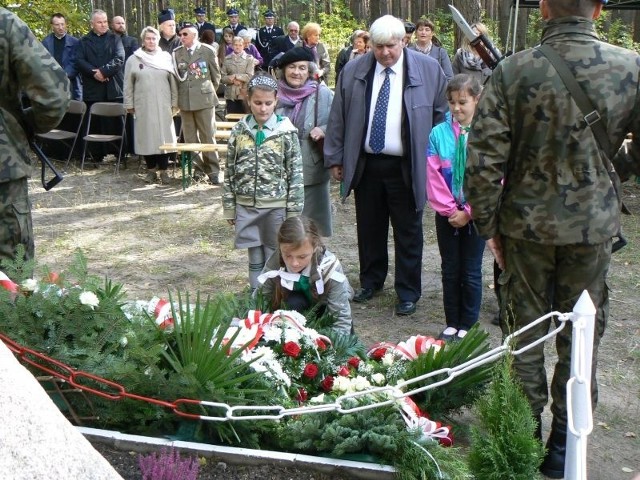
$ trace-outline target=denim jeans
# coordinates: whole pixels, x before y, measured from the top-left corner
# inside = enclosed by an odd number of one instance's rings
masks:
[[[485,240],[478,236],[472,222],[461,228],[455,228],[450,225],[447,217],[436,213],[435,221],[437,238],[441,259],[442,280],[443,288],[443,302],[447,326],[459,329],[468,330],[477,322],[482,298],[482,261],[485,245]]]

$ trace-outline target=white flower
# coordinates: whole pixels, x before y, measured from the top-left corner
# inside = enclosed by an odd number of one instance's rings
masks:
[[[360,376],[357,376],[352,382],[353,387],[355,391],[363,391],[369,389],[371,386],[370,382],[364,377]]]
[[[395,358],[393,354],[391,353],[386,353],[381,360],[383,365],[388,367],[391,366],[394,362]]]
[[[341,376],[337,376],[339,377],[334,378],[334,382],[332,388],[332,390],[340,392],[348,392],[352,389],[351,382],[347,377]]]
[[[122,347],[126,347],[127,343],[128,345],[128,340],[126,336],[123,336],[120,340],[119,342]]]
[[[94,293],[90,291],[83,291],[80,295],[79,299],[81,303],[82,304],[91,307],[91,309],[95,309],[99,304],[99,300],[95,293]]]
[[[320,404],[325,402],[325,398],[324,400],[325,394],[323,393],[309,399],[309,403],[320,403]]]
[[[372,375],[372,380],[374,384],[378,385],[382,385],[385,383],[386,379],[383,373],[376,373]]]
[[[21,289],[24,291],[33,292],[37,291],[38,286],[38,282],[34,279],[31,278],[24,280],[21,285]]]
[[[263,339],[267,342],[272,341],[279,342],[281,338],[282,334],[282,329],[272,325],[270,325],[264,328]]]

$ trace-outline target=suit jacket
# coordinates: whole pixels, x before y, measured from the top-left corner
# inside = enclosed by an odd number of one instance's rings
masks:
[[[207,108],[213,108],[219,103],[216,91],[219,85],[221,76],[216,53],[212,47],[206,44],[198,43],[191,57],[184,46],[177,47],[173,53],[174,65],[179,75],[178,96],[178,106],[180,110],[189,111],[201,110]]]
[[[122,101],[123,95],[124,69],[124,49],[120,36],[109,31],[100,37],[92,31],[80,39],[80,43],[77,50],[77,67],[82,76],[83,88],[83,100],[88,102],[107,101]],[[95,79],[93,69],[99,68],[102,74],[110,79],[106,82],[101,82]]]
[[[125,64],[128,59],[133,53],[135,51],[139,48],[138,40],[134,37],[129,35],[123,34],[125,35],[121,35],[122,44],[125,51]]]
[[[208,22],[204,22],[201,27],[196,23],[194,23],[194,25],[198,30],[198,34],[199,38],[201,37],[202,33],[206,30],[210,30],[214,32],[214,41],[215,39],[215,24]]]
[[[284,35],[284,32],[282,28],[277,26],[273,26],[270,33],[267,31],[267,27],[263,25],[259,30],[256,37],[255,43],[257,48],[264,60],[263,65],[267,67],[272,57],[270,56],[269,47],[272,40],[276,37]]]
[[[445,94],[447,81],[437,61],[430,57],[404,48],[403,128],[403,140],[407,161],[403,165],[403,175],[413,191],[416,207],[420,212],[424,207],[426,200],[426,154],[429,135],[432,126],[444,121],[448,107]],[[340,73],[330,113],[324,145],[325,167],[342,166],[346,197],[357,185],[364,166],[364,143],[369,122],[369,107],[371,103],[371,87],[376,61],[372,51],[360,57],[348,62]]]
[[[299,37],[296,43],[292,44],[287,34],[278,37],[274,37],[271,41],[269,49],[269,55],[272,60],[277,54],[286,52],[294,47],[303,46],[303,40]]]
[[[64,38],[65,43],[60,66],[63,68],[71,84],[71,98],[75,100],[82,100],[82,84],[76,64],[76,60],[77,54],[76,50],[80,40],[67,33]],[[42,40],[42,43],[52,56],[54,56],[54,35],[52,32]]]
[[[247,27],[240,23],[238,23],[235,27],[235,28],[229,24],[224,28],[228,28],[232,30],[234,34],[234,36],[237,36],[238,33],[243,30],[247,30]]]

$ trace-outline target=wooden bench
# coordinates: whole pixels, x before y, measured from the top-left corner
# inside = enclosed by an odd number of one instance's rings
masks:
[[[233,121],[216,121],[216,129],[219,130],[230,130],[235,126],[237,122]]]
[[[230,138],[231,132],[230,130],[216,130],[215,135],[216,140],[227,140]]]
[[[243,118],[246,114],[236,113],[227,113],[225,116],[226,120],[231,121],[237,121]]]
[[[183,192],[186,188],[187,182],[190,184],[192,177],[192,153],[197,152],[215,152],[226,153],[227,149],[227,144],[212,144],[190,143],[169,143],[160,145],[159,150],[166,152],[181,152],[180,158],[182,177],[182,184]]]

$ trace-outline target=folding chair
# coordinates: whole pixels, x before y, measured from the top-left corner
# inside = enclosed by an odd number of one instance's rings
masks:
[[[79,116],[79,119],[70,119],[73,120],[78,120],[76,131],[57,129],[53,129],[48,132],[35,135],[39,140],[54,141],[62,142],[66,146],[70,146],[69,153],[65,165],[65,169],[67,168],[74,151],[82,126],[87,107],[84,102],[76,100],[71,100],[69,106],[62,123],[67,125],[67,115]]]
[[[126,135],[125,126],[126,128],[126,116],[127,112],[122,103],[108,102],[97,102],[92,105],[89,112],[86,134],[83,138],[84,144],[81,167],[81,171],[83,170],[87,148],[89,143],[119,143],[119,151],[115,170],[118,174]],[[109,117],[114,118],[119,117],[121,124],[121,132],[119,135],[115,134],[91,133],[91,128],[92,120],[97,119],[94,117]]]

